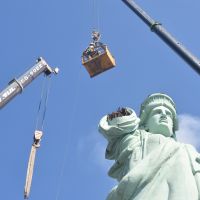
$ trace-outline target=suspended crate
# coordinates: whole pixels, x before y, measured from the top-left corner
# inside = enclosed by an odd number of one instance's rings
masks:
[[[114,67],[115,67],[115,60],[108,49],[108,47],[104,44],[100,42],[98,42],[100,34],[97,39],[95,33],[97,32],[93,32],[93,41],[85,51],[83,52],[82,57],[82,64],[84,65],[90,76],[91,77],[93,77],[105,71]],[[99,34],[98,31],[97,33]]]

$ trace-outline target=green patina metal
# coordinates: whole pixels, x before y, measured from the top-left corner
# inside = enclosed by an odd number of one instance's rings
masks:
[[[108,141],[105,158],[115,161],[108,173],[110,177],[118,180],[118,184],[112,189],[107,198],[107,200],[200,200],[200,156],[193,146],[176,141],[175,132],[178,128],[178,123],[175,103],[167,94],[156,93],[147,97],[147,98],[141,106],[140,118],[136,116],[135,112],[130,108],[126,108],[128,115],[122,116],[119,114],[114,113],[114,118],[109,115],[104,116],[100,121],[99,126],[99,130]]]

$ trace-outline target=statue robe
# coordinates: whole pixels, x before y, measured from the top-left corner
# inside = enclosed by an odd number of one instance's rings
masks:
[[[128,132],[127,127],[119,124],[110,126],[112,127],[105,126],[105,117],[103,122],[101,120],[99,127],[100,131],[109,141],[106,152],[106,159],[116,160],[115,161],[108,174],[119,181],[118,185],[114,187],[108,196],[106,200],[200,200],[199,190],[200,192],[200,167],[199,160],[200,157],[198,153],[191,145],[179,143],[172,138],[163,136],[163,135],[150,133],[143,130],[135,129],[137,128],[136,124],[132,124],[136,128],[132,128],[132,132]],[[131,126],[131,121],[129,124],[129,131]],[[114,133],[117,130],[116,138]]]

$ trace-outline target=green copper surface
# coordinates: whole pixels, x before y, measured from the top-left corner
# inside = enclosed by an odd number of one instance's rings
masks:
[[[108,141],[108,143],[105,155],[107,159],[114,160],[114,163],[108,172],[109,176],[119,181],[118,184],[111,190],[106,200],[200,200],[200,163],[199,165],[200,156],[193,146],[176,141],[175,135],[175,131],[178,127],[178,122],[175,104],[171,98],[165,94],[156,93],[147,97],[147,98],[141,106],[140,118],[137,117],[134,111],[130,108],[126,108],[131,115],[125,116],[120,116],[113,119],[108,117],[108,115],[104,116],[100,121],[99,126],[99,130]]]

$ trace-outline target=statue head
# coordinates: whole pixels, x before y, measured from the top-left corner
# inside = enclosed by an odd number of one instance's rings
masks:
[[[140,128],[149,131],[149,132],[161,134],[167,137],[174,137],[175,139],[175,131],[178,130],[178,123],[176,109],[175,104],[171,98],[168,95],[160,93],[154,93],[156,94],[149,95],[146,100],[142,103],[140,113]]]

